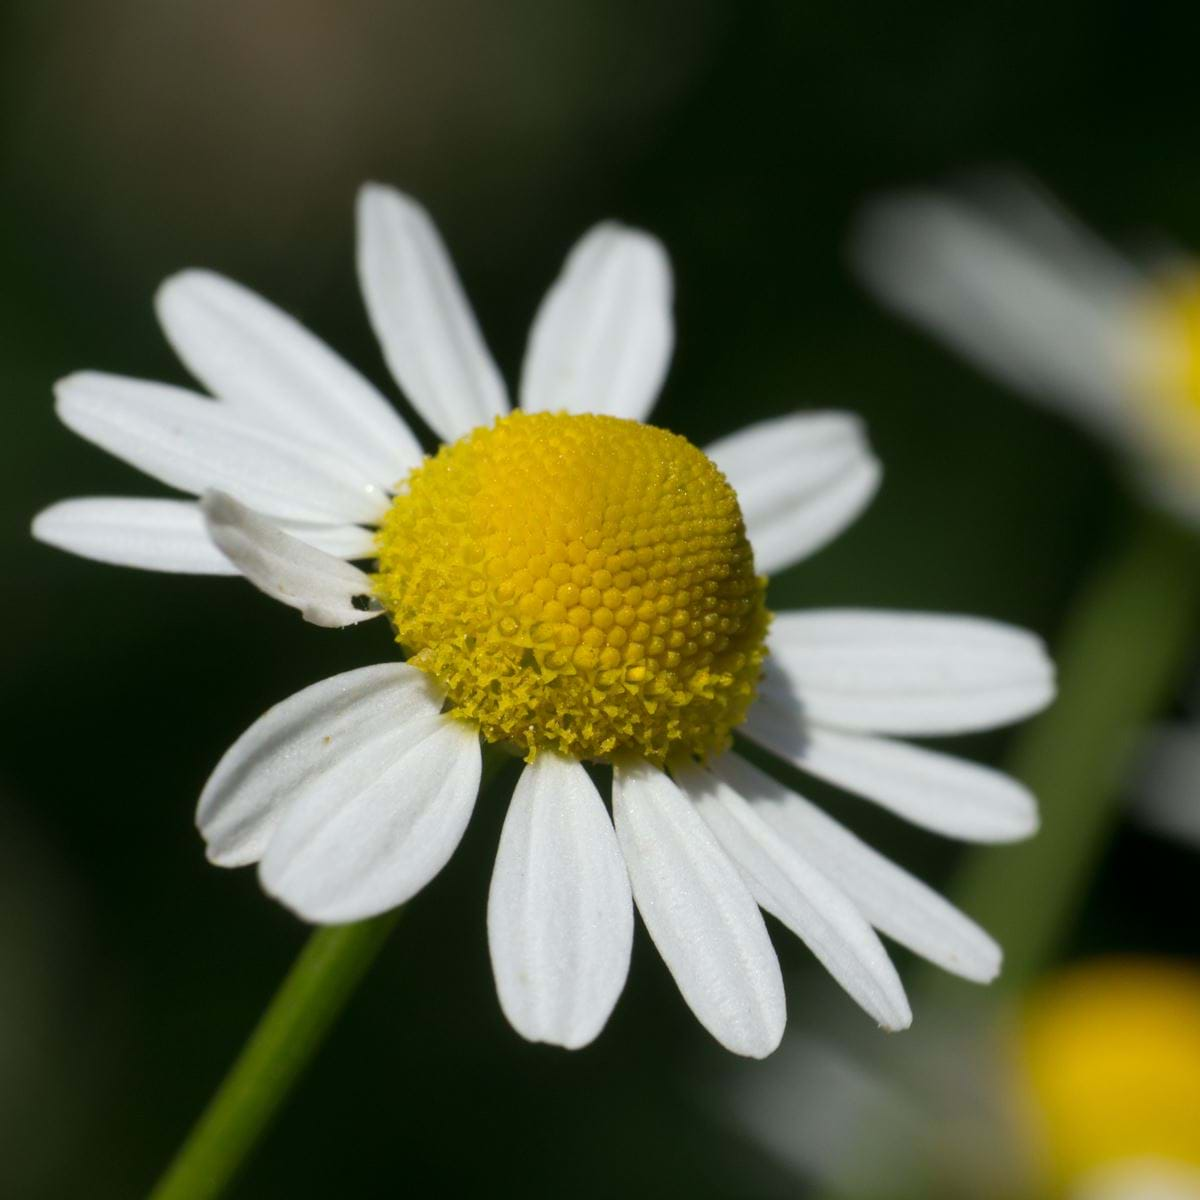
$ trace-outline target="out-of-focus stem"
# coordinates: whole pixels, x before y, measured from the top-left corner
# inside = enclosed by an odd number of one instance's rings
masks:
[[[1003,947],[1005,959],[1001,978],[989,988],[976,988],[926,965],[913,981],[913,1006],[917,1021],[977,1021],[983,1031],[1007,997],[1019,994],[1051,963],[1076,919],[1103,850],[1118,820],[1125,778],[1146,727],[1166,703],[1187,665],[1200,611],[1200,542],[1161,515],[1145,514],[1082,591],[1067,618],[1056,648],[1060,689],[1055,703],[1018,734],[1007,768],[1032,789],[1041,804],[1042,828],[1032,839],[1011,847],[981,846],[969,853],[949,897],[991,932]],[[942,1191],[909,1160],[877,1142],[869,1120],[864,1120],[864,1153],[879,1161],[867,1188],[834,1177],[822,1181],[822,1200],[860,1200],[881,1194],[876,1185],[885,1180],[889,1195],[910,1200],[961,1194],[952,1182]]]
[[[999,986],[1005,992],[1019,991],[1050,961],[1074,921],[1099,858],[1115,824],[1129,763],[1148,722],[1161,710],[1186,667],[1200,609],[1200,546],[1192,535],[1160,516],[1146,513],[1115,556],[1092,578],[1071,613],[1057,649],[1059,692],[1056,702],[1019,735],[1008,768],[1034,791],[1042,807],[1042,828],[1035,837],[1015,847],[983,847],[969,855],[952,893],[953,899],[995,936],[1004,949],[1005,963]]]

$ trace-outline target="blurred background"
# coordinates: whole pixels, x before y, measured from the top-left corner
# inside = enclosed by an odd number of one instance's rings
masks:
[[[443,229],[498,362],[515,379],[531,314],[578,233],[605,216],[648,227],[667,243],[677,274],[678,351],[656,420],[702,443],[754,419],[810,407],[850,408],[865,417],[886,472],[881,496],[846,538],[771,583],[772,606],[883,606],[977,613],[1029,626],[1053,642],[1072,597],[1129,516],[1121,476],[1104,452],[1064,421],[1026,404],[878,309],[845,269],[845,235],[859,201],[886,185],[935,181],[964,166],[1013,163],[1030,168],[1108,235],[1162,232],[1200,248],[1194,49],[1168,7],[1104,0],[888,10],[832,2],[719,4],[716,0],[388,3],[8,0],[0,9],[0,536],[4,567],[0,605],[0,1196],[120,1198],[145,1192],[209,1096],[307,932],[260,892],[253,874],[208,867],[191,816],[203,779],[230,742],[261,710],[310,682],[388,655],[388,631],[372,625],[330,637],[233,580],[162,576],[99,565],[33,543],[27,529],[36,510],[67,495],[163,493],[154,484],[68,433],[52,415],[51,384],[79,367],[186,383],[153,321],[152,292],[169,272],[200,265],[228,274],[284,305],[395,397],[365,319],[353,272],[353,198],[362,180],[385,180],[419,196]],[[808,1185],[727,1106],[772,1065],[732,1060],[696,1024],[640,931],[629,985],[603,1038],[575,1055],[524,1043],[505,1024],[494,996],[484,933],[485,894],[504,805],[483,805],[449,867],[417,900],[234,1194],[249,1198],[449,1194],[803,1196]],[[1107,850],[1063,957],[1133,951],[1183,958],[1198,951],[1195,851],[1125,826]],[[879,1038],[792,937],[779,936],[794,1031],[826,1034],[831,1012],[859,1038]],[[876,845],[936,884],[948,878],[960,850],[854,802],[805,786]],[[955,743],[985,761],[1003,761],[1006,734]],[[797,1072],[796,1120],[821,1079]],[[789,1119],[786,1088],[770,1105]]]

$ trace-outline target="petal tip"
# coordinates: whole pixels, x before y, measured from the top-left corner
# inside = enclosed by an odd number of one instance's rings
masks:
[[[225,278],[208,268],[191,267],[178,270],[165,277],[158,286],[155,293],[156,300],[178,293],[181,288],[193,286],[204,286],[215,281],[219,283],[225,282]]]
[[[970,982],[985,986],[989,985],[999,978],[1003,962],[1003,956],[998,947],[995,956],[979,964],[976,968],[963,970],[961,977]]]
[[[743,1057],[759,1060],[767,1058],[779,1048],[784,1034],[786,1022],[782,1021],[775,1027],[765,1028],[754,1035],[733,1039],[721,1039],[721,1044],[729,1051]]]
[[[514,1023],[513,1027],[520,1036],[530,1043],[550,1046],[560,1050],[575,1051],[585,1048],[596,1040],[603,1027],[578,1030],[574,1029],[557,1032],[548,1029],[538,1030],[523,1030]]]
[[[423,219],[428,219],[427,210],[415,198],[392,185],[372,180],[364,182],[360,187],[356,199],[356,208],[360,221],[391,216],[404,216],[413,215]]]
[[[867,441],[864,431],[863,436],[864,457],[861,464],[860,471],[862,480],[861,487],[861,504],[863,509],[871,502],[882,485],[883,477],[883,465],[881,460],[877,457]]]
[[[897,1007],[894,1013],[889,1015],[886,1020],[880,1022],[880,1028],[884,1031],[890,1033],[897,1033],[907,1031],[913,1024],[913,1013],[906,999],[903,1007]]]
[[[48,544],[54,544],[52,527],[54,516],[65,502],[59,501],[41,510],[35,514],[30,523],[30,534],[35,540]]]
[[[357,191],[355,204],[357,213],[360,219],[368,214],[368,210],[383,203],[392,190],[388,186],[376,181],[371,180],[363,183]]]
[[[204,850],[206,861],[212,865],[226,869],[233,869],[254,864],[253,863],[258,860],[238,855],[223,849],[217,844],[206,840]],[[204,837],[203,830],[200,835]]]
[[[99,377],[99,373],[86,370],[77,370],[56,380],[52,387],[58,414],[63,417],[63,406],[71,403],[85,389],[93,385]]]
[[[196,297],[197,291],[229,284],[228,280],[213,271],[202,268],[185,268],[164,278],[156,288],[153,299],[153,305],[160,324],[169,333],[172,326],[182,314],[180,310]]]

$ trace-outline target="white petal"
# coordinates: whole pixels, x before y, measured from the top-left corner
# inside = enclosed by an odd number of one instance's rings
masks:
[[[1194,1163],[1151,1154],[1104,1162],[1087,1170],[1075,1182],[1069,1194],[1069,1200],[1200,1200],[1200,1171]]]
[[[244,414],[258,418],[284,434],[295,434],[334,449],[352,462],[361,463],[371,482],[390,489],[423,459],[421,448],[396,411],[372,385],[292,317],[240,285],[211,272],[191,270],[168,279],[159,290],[155,304],[167,337],[192,374],[213,393]]]
[[[1158,729],[1151,738],[1145,750],[1143,763],[1136,778],[1134,814],[1141,823],[1159,832],[1200,848],[1200,728],[1179,726]]]
[[[273,598],[300,611],[305,620],[321,626],[339,628],[373,618],[382,611],[371,598],[371,579],[359,569],[282,532],[276,525],[220,492],[209,492],[201,503],[209,533],[214,543],[255,586]]]
[[[1138,268],[1090,230],[1037,180],[1020,172],[1002,169],[973,171],[962,179],[964,198],[1023,241],[1031,251],[1036,250],[1046,262],[1056,262],[1063,271],[1094,294],[1136,290],[1144,284],[1144,276]]]
[[[32,534],[43,542],[93,560],[157,571],[187,574],[237,575],[238,570],[210,539],[199,504],[191,501],[97,497],[66,500],[52,505],[34,517]],[[376,554],[372,533],[358,526],[305,526],[284,524],[280,527],[302,541],[342,558],[366,558]]]
[[[860,422],[850,415],[830,412],[793,415],[760,422],[708,446],[705,452],[725,475],[738,496],[758,571],[773,574],[815,553],[852,523],[868,505],[879,485],[882,470],[868,445]]]
[[[504,384],[488,351],[443,242],[425,210],[412,199],[391,188],[369,184],[360,191],[358,202],[358,271],[369,316],[391,372],[415,408],[435,432],[449,442],[509,411]]]
[[[840,985],[882,1027],[893,1031],[909,1027],[913,1015],[894,967],[870,925],[830,878],[818,871],[805,856],[779,836],[730,785],[709,772],[690,764],[672,769],[676,779],[742,873],[755,900],[801,938]]]
[[[294,522],[279,522],[279,528],[305,544],[341,559],[356,560],[377,558],[378,553],[374,531],[355,525],[312,525]]]
[[[281,814],[300,794],[322,785],[325,777],[345,771],[349,762],[358,762],[361,778],[369,782],[371,768],[383,769],[394,755],[394,740],[415,724],[422,728],[440,713],[442,696],[424,673],[404,663],[388,663],[347,672],[312,685],[267,711],[244,732],[222,758],[203,789],[196,818],[210,861],[229,868],[256,862],[263,856]]]
[[[1139,290],[1132,279],[1114,275],[1107,262],[1082,263],[1077,243],[1069,252],[1043,238],[1030,239],[1029,211],[1007,215],[1001,198],[996,216],[952,199],[920,193],[892,197],[871,205],[860,220],[854,243],[854,261],[863,279],[888,304],[939,335],[964,354],[1020,390],[1060,404],[1110,433],[1125,429],[1123,410],[1128,395],[1133,305]]]
[[[721,1044],[735,1053],[762,1058],[773,1051],[781,1039],[787,1016],[779,964],[757,907],[740,876],[690,802],[661,770],[640,762],[614,766],[613,812],[618,837],[627,865],[635,901],[650,934],[685,999],[698,1019]]]
[[[58,415],[69,428],[147,474],[171,486],[196,494],[215,487],[260,510],[284,519],[331,524],[376,522],[388,509],[388,496],[352,465],[316,444],[287,437],[238,416],[225,405],[172,386],[95,373],[78,373],[60,381],[56,388]]]
[[[749,802],[757,813],[795,850],[820,863],[825,872],[878,930],[945,970],[976,982],[989,982],[1000,972],[1001,949],[985,931],[918,879],[871,848],[827,814],[736,754],[728,753],[710,763],[710,770]]]
[[[770,632],[771,655],[763,687],[785,699],[797,700],[808,721],[855,730],[907,735],[950,734],[990,728],[1024,718],[1044,707],[1054,696],[1054,672],[1040,639],[1008,625],[972,618],[895,612],[835,611],[784,612],[774,618]]]
[[[590,1043],[604,1026],[622,990],[628,970],[633,935],[633,909],[629,881],[612,824],[599,793],[581,764],[545,751],[521,772],[503,827],[488,899],[489,948],[500,1002],[507,1019],[524,1038],[574,1049]]]
[[[674,341],[671,269],[663,246],[648,234],[605,222],[589,231],[572,250],[561,274],[544,299],[532,327],[521,383],[521,406],[528,411],[566,411],[574,413],[598,413],[643,421],[652,409],[668,368]]]
[[[1037,804],[1028,790],[1016,780],[991,768],[901,742],[805,726],[800,711],[776,702],[766,693],[753,706],[740,732],[804,771],[875,802],[915,824],[965,841],[1002,842],[1024,839],[1037,829]]]
[[[422,889],[444,866],[461,840],[475,803],[482,770],[477,730],[453,718],[436,714],[417,716],[305,787],[287,805],[258,867],[262,887],[306,920],[322,924],[339,924],[364,919],[398,906]]]
[[[188,501],[123,498],[83,498],[59,502],[42,511],[34,519],[32,533],[41,541],[94,560],[152,570],[188,574],[236,575],[238,571],[210,540],[198,504]]]

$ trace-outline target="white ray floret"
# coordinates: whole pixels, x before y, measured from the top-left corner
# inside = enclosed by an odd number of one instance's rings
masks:
[[[425,674],[404,663],[388,663],[347,672],[316,683],[271,708],[249,727],[224,755],[203,789],[196,817],[211,862],[224,867],[246,866],[260,860],[284,810],[304,788],[317,785],[321,778],[350,758],[358,758],[368,750],[389,752],[394,729],[407,721],[439,713],[444,697]]]
[[[847,414],[829,412],[801,414],[761,422],[707,446],[706,453],[720,468],[737,493],[759,570],[771,574],[813,555],[859,516],[878,490],[882,469],[867,445],[860,420]]]
[[[1024,718],[1046,706],[1054,694],[1054,670],[1039,639],[1009,626],[968,618],[845,610],[782,613],[773,621],[770,637],[772,657],[764,687],[765,693],[800,696],[806,716],[812,721],[852,731],[910,735],[945,735],[989,728]]]
[[[239,569],[219,550],[210,537],[199,503],[188,501],[110,497],[98,497],[61,501],[37,515],[33,527],[34,536],[47,543],[94,560],[158,571],[187,574],[237,575]],[[341,559],[362,559],[374,556],[374,540],[370,531],[360,526],[306,525],[293,522],[279,527],[300,541]]]
[[[1069,269],[1028,239],[1018,221],[1007,219],[1003,206],[996,212],[948,197],[918,193],[882,200],[865,211],[855,239],[855,262],[865,280],[891,305],[908,314],[1018,389],[1066,406],[1086,420],[1110,428],[1122,421],[1123,381],[1127,359],[1131,288],[1095,287],[1101,271]]]
[[[646,764],[617,764],[614,768],[613,799],[614,820],[639,911],[652,938],[692,1011],[720,1043],[737,1053],[762,1058],[778,1046],[786,1021],[785,1001],[778,962],[756,904],[738,872],[689,801],[663,772]]]
[[[189,501],[125,498],[84,498],[58,502],[38,514],[33,524],[33,535],[44,542],[94,560],[167,572],[191,574],[237,575],[239,570],[220,552],[208,535],[199,505]]]
[[[1000,970],[1001,952],[993,938],[926,885],[884,857],[828,815],[738,755],[729,752],[711,763],[710,771],[748,801],[759,816],[793,848],[819,862],[870,923],[886,935],[949,972],[977,982],[990,982]]]
[[[422,417],[446,442],[454,440],[510,410],[505,387],[482,336],[441,237],[423,207],[392,188],[368,184],[360,193],[358,208],[359,227],[358,268],[368,313],[392,374]]]
[[[1158,1157],[1141,1157],[1108,1163],[1094,1168],[1077,1181],[1071,1192],[1071,1200],[1196,1200],[1200,1195],[1200,1171],[1194,1163]]]
[[[224,405],[168,385],[87,372],[64,378],[56,388],[58,414],[67,427],[161,482],[196,495],[218,488],[263,512],[279,518],[322,523],[374,523],[388,510],[388,494],[349,463],[317,444],[247,420]]]
[[[1160,728],[1154,731],[1143,751],[1143,760],[1136,779],[1134,813],[1145,827],[1200,848],[1200,727],[1180,724]]]
[[[887,306],[908,317],[995,376],[1033,398],[1059,408],[1113,444],[1130,461],[1152,501],[1193,522],[1200,520],[1196,464],[1200,446],[1200,400],[1195,381],[1196,344],[1194,302],[1196,263],[1175,251],[1158,263],[1137,264],[1103,243],[1038,187],[1014,174],[990,173],[970,187],[944,191],[916,190],[883,197],[866,206],[852,238],[852,259],[862,279]]]
[[[653,407],[669,364],[674,337],[671,309],[672,288],[670,267],[660,242],[648,235],[607,222],[591,230],[575,247],[535,317],[522,375],[520,397],[524,410],[599,413],[644,420]]]
[[[625,865],[604,803],[582,764],[545,751],[523,770],[505,818],[489,893],[487,920],[490,952],[500,1003],[511,1024],[526,1038],[574,1048],[590,1043],[604,1026],[626,982],[633,936],[633,906]]]
[[[251,583],[276,600],[300,610],[306,621],[325,627],[340,628],[379,616],[382,610],[373,599],[370,577],[346,561],[304,543],[223,493],[209,492],[200,503],[211,540]]]
[[[414,896],[443,868],[462,838],[475,803],[482,768],[478,733],[460,721],[426,709],[396,723],[384,741],[346,759],[292,797],[266,849],[258,870],[264,889],[310,922],[338,924],[362,919],[390,910]]]
[[[802,939],[841,986],[884,1028],[891,1030],[907,1028],[913,1016],[897,974],[881,943],[856,907],[806,856],[781,838],[732,787],[715,775],[694,765],[673,769],[674,776],[744,876],[755,900]]]
[[[240,285],[211,272],[194,270],[175,275],[162,285],[156,298],[156,309],[169,342],[197,380],[237,412],[335,449],[348,460],[362,464],[364,475],[381,488],[389,488],[421,462],[422,449],[390,403],[356,371],[293,318]]]
[[[845,733],[816,725],[806,726],[795,712],[767,693],[759,697],[741,730],[752,740],[802,770],[874,802],[917,825],[964,841],[1005,842],[1029,837],[1038,828],[1036,802],[1025,787],[999,771],[921,747],[879,737]]]

